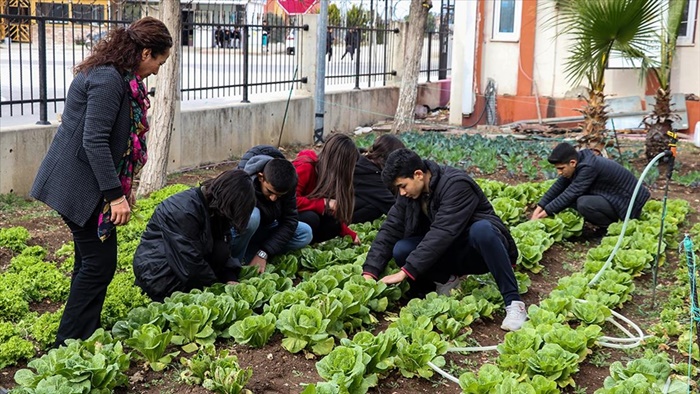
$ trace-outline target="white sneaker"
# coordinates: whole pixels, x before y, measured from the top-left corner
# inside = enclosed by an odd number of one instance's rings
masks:
[[[525,305],[522,301],[512,301],[510,305],[506,307],[506,316],[502,322],[501,329],[508,331],[516,331],[520,329],[527,319],[527,313]]]
[[[446,283],[441,283],[435,282],[436,286],[436,294],[441,295],[449,296],[452,290],[459,287],[462,281],[462,277],[458,277],[454,275],[451,275]]]

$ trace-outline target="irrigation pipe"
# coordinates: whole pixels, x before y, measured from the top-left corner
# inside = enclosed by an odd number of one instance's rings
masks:
[[[649,337],[645,335],[638,325],[618,312],[611,310],[612,318],[605,319],[610,322],[623,332],[629,338],[624,338],[605,336],[601,336],[597,342],[601,346],[618,349],[626,349],[638,347],[642,341]],[[663,152],[654,157],[647,165],[641,175],[636,185],[629,204],[620,234],[618,238],[617,242],[605,264],[588,284],[590,286],[594,285],[611,265],[614,257],[620,247],[625,236],[626,230],[636,198],[646,176],[652,167],[661,159],[671,152]],[[492,346],[476,347],[456,347],[448,348],[446,352],[466,352],[489,351],[497,350],[497,344]],[[431,362],[427,362],[428,366],[445,378],[455,383],[459,383],[458,379],[441,369]],[[637,333],[636,335],[631,332],[626,327],[619,323],[616,319],[620,320],[627,324],[631,329]],[[588,302],[585,300],[577,300],[583,302]]]
[[[625,236],[626,230],[637,195],[647,174],[654,164],[670,153],[665,151],[659,154],[651,160],[642,173],[638,181],[631,198],[630,201],[622,228],[616,244],[611,253],[611,254],[603,266],[590,282],[588,285],[591,286],[597,282],[603,274],[612,264],[612,260],[620,247]]]
[[[459,379],[453,376],[447,372],[443,370],[431,362],[426,363],[435,371],[437,372],[445,378],[455,383],[459,384]]]
[[[619,349],[628,349],[638,347],[643,340],[647,338],[639,326],[621,314],[611,310],[613,317],[606,319],[617,327],[626,334],[629,338],[620,338],[616,337],[602,336],[598,339],[597,343],[604,347]],[[490,346],[466,347],[452,347],[447,349],[447,352],[471,352],[490,351],[497,350],[498,345],[492,345]],[[455,383],[459,384],[459,379],[445,371],[431,362],[426,363],[436,372],[445,378]],[[632,333],[621,324],[614,319],[620,319],[631,327],[638,335]],[[585,300],[577,300],[579,301],[586,302]]]

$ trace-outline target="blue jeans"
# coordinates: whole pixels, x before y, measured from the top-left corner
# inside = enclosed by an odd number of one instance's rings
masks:
[[[230,245],[231,251],[231,256],[242,261],[250,262],[255,255],[261,245],[266,239],[271,229],[278,227],[278,222],[275,221],[265,226],[260,226],[261,217],[259,209],[255,207],[249,220],[248,227],[244,231],[239,234],[235,229],[231,229],[232,236]],[[281,254],[302,248],[310,243],[313,237],[311,227],[304,222],[298,222],[294,235],[280,253]]]
[[[505,305],[510,305],[511,301],[520,301],[517,284],[511,264],[507,249],[507,242],[504,236],[487,220],[479,220],[471,225],[467,239],[459,239],[454,242],[426,273],[425,277],[411,283],[419,292],[428,292],[434,290],[434,282],[445,283],[451,275],[460,276],[467,274],[480,274],[491,273],[504,299]],[[394,245],[393,256],[398,266],[402,267],[411,253],[418,247],[424,236],[414,236],[399,241]]]

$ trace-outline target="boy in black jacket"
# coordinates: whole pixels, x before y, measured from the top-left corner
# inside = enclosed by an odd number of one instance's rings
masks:
[[[531,217],[532,221],[554,215],[569,207],[576,209],[586,220],[594,225],[604,228],[625,217],[637,180],[633,174],[615,161],[596,155],[592,150],[586,149],[577,152],[573,146],[567,143],[561,143],[554,148],[547,160],[555,167],[560,176],[543,197]],[[650,198],[650,193],[645,187],[641,187],[635,200],[631,214],[631,218],[638,218],[646,201]]]
[[[278,149],[268,145],[258,145],[246,152],[237,167],[244,170],[251,178],[255,188],[256,206],[244,231],[231,230],[231,256],[244,260],[249,264],[258,267],[259,272],[264,272],[268,259],[275,255],[302,248],[312,241],[312,229],[305,223],[299,222],[296,201],[297,174],[294,167]]]
[[[382,282],[389,284],[398,283],[408,278],[415,291],[430,291],[437,285],[438,293],[445,293],[460,283],[457,277],[467,274],[483,274],[489,272],[493,275],[505,302],[507,315],[500,328],[510,331],[518,330],[527,318],[525,307],[519,296],[517,284],[511,264],[515,263],[518,253],[514,240],[477,184],[463,171],[422,159],[415,153],[407,149],[401,149],[394,152],[388,157],[382,175],[385,184],[395,186],[400,195],[388,215],[369,251],[363,269],[363,275],[367,278],[377,279],[392,256],[401,268],[400,272],[381,278]]]

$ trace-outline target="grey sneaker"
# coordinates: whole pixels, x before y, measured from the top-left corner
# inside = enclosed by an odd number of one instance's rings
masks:
[[[522,301],[512,301],[510,305],[506,307],[506,316],[502,322],[501,329],[508,331],[516,331],[520,329],[527,319],[527,313],[525,305]]]
[[[441,283],[435,282],[436,286],[436,293],[440,295],[444,295],[449,296],[452,290],[460,286],[462,281],[462,277],[458,277],[452,274],[446,283]]]

